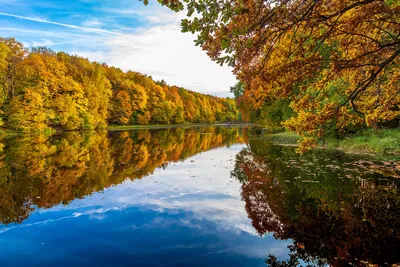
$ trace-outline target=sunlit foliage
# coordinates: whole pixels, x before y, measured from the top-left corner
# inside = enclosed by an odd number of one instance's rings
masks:
[[[145,124],[207,123],[233,121],[238,120],[238,111],[234,100],[205,95],[174,86],[169,86],[164,81],[156,82],[150,77],[133,71],[125,72],[116,68],[90,61],[78,56],[72,56],[62,52],[57,53],[49,49],[42,47],[34,48],[29,51],[19,42],[11,38],[0,38],[0,126],[23,131],[40,131],[95,129],[104,128],[110,123],[122,125]]]
[[[265,108],[282,99],[287,99],[291,108],[295,113],[291,118],[283,118],[282,124],[288,129],[294,131],[305,137],[300,150],[305,150],[316,145],[316,141],[330,133],[343,134],[350,130],[365,127],[376,127],[380,124],[395,121],[398,127],[400,116],[400,6],[399,1],[383,0],[246,0],[160,0],[161,3],[176,11],[186,8],[189,18],[182,21],[182,31],[197,33],[196,44],[202,47],[212,59],[219,63],[233,66],[235,75],[245,84],[244,94],[238,100],[240,105],[244,110],[244,117],[251,120],[254,115],[263,117],[262,111],[269,113]]]

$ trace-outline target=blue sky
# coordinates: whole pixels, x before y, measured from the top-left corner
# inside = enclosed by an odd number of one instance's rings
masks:
[[[83,56],[95,61],[103,62],[127,70],[134,70],[151,75],[158,80],[165,79],[168,83],[186,87],[195,91],[222,96],[229,96],[229,87],[235,83],[235,79],[228,67],[222,67],[211,61],[202,49],[193,45],[194,35],[180,32],[180,21],[186,14],[173,12],[153,1],[147,6],[138,0],[66,0],[0,0],[0,37],[14,37],[29,47],[40,46],[46,46],[58,51],[62,51]]]

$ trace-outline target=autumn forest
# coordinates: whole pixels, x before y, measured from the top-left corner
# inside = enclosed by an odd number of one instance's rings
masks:
[[[400,266],[400,0],[72,0],[0,0],[0,266],[155,266],[297,267],[302,266]]]
[[[57,53],[44,47],[39,47],[29,50],[13,38],[0,38],[0,97],[1,123],[7,129],[26,131],[73,130],[106,128],[108,124],[125,125],[204,123],[225,122],[238,120],[238,113],[234,99],[226,99],[198,93],[174,86],[167,85],[164,81],[156,82],[150,77],[133,71],[125,72],[116,68],[90,61],[82,57],[72,56],[62,52]]]
[[[258,124],[272,132],[289,131],[300,135],[299,153],[319,145],[321,141],[327,138],[341,139],[368,129],[398,129],[400,121],[400,26],[400,5],[398,1],[387,0],[343,1],[261,1],[159,0],[161,4],[177,12],[187,11],[187,17],[181,21],[181,31],[196,34],[195,44],[203,49],[211,59],[217,63],[230,66],[239,82],[230,88],[236,99],[205,95],[159,81],[155,81],[149,76],[132,71],[124,72],[120,69],[61,52],[57,53],[44,47],[35,47],[29,50],[13,38],[1,38],[0,43],[0,88],[1,122],[4,128],[20,131],[70,130],[104,128],[108,125],[135,125],[201,123],[244,121]]]

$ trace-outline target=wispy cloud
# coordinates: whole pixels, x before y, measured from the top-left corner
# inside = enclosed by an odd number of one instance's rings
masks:
[[[100,21],[97,19],[90,19],[85,21],[81,24],[85,27],[93,28],[94,27],[99,28],[97,27],[102,27],[104,24]]]
[[[41,18],[29,17],[13,14],[2,12],[0,12],[0,15],[5,16],[31,21],[42,23],[50,24],[60,26],[79,30],[96,33],[108,34],[118,36],[127,36],[127,35],[112,31],[97,28],[85,27],[69,24],[61,23],[53,21],[51,21]]]
[[[56,45],[56,43],[51,40],[47,39],[42,39],[38,41],[35,41],[31,44],[35,47],[39,46],[42,47],[48,47]]]
[[[125,0],[118,1],[112,4],[106,0],[84,0],[84,6],[82,0],[72,0],[70,5],[60,12],[61,6],[51,7],[52,3],[59,4],[59,1],[45,0],[37,2],[51,6],[44,8],[39,8],[29,0],[19,0],[22,4],[21,8],[10,7],[0,12],[0,35],[14,37],[28,46],[45,45],[56,51],[62,51],[83,56],[95,61],[104,62],[111,66],[119,67],[124,70],[133,70],[148,74],[157,80],[165,79],[168,83],[184,87],[199,92],[221,96],[230,96],[229,87],[237,81],[231,71],[231,67],[222,67],[211,61],[204,51],[199,47],[194,46],[195,35],[181,33],[180,20],[185,17],[186,12],[180,12],[176,13],[158,4],[154,0],[150,6],[145,6],[138,1]]]

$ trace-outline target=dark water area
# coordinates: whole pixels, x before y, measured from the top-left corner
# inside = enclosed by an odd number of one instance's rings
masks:
[[[299,265],[322,266],[366,266],[370,264],[389,266],[400,262],[400,200],[399,193],[400,167],[398,159],[345,154],[337,151],[316,150],[302,156],[296,154],[294,147],[277,145],[256,136],[246,127],[217,126],[111,132],[88,134],[72,132],[59,136],[19,136],[0,140],[0,266],[269,266],[294,266]]]

